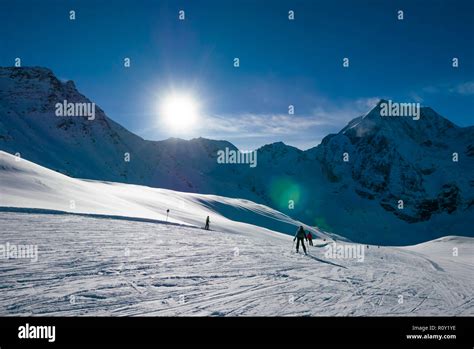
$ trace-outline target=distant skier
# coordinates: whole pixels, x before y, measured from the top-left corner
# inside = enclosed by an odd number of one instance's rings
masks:
[[[296,251],[298,254],[299,250],[299,245],[301,241],[301,243],[305,254],[307,254],[306,249],[304,242],[304,240],[308,240],[307,239],[303,226],[300,226],[296,233],[296,234],[293,241],[295,241],[297,238]]]
[[[209,230],[210,221],[210,217],[208,216],[207,216],[205,225],[204,229],[207,230]]]
[[[306,237],[309,245],[310,246],[314,246],[313,243],[313,239],[311,231],[310,233],[309,231]]]

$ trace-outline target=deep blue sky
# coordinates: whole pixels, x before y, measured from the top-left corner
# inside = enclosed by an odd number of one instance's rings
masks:
[[[315,1],[212,0],[166,1],[155,0],[111,1],[62,0],[14,1],[0,0],[0,66],[12,66],[15,57],[21,57],[23,66],[45,66],[51,68],[59,78],[74,80],[79,90],[103,108],[108,116],[147,139],[162,139],[177,135],[165,129],[158,123],[157,100],[172,89],[192,92],[201,104],[202,122],[200,127],[182,138],[202,136],[229,140],[246,149],[279,140],[303,148],[318,144],[322,137],[343,127],[347,121],[366,111],[377,97],[384,97],[403,102],[420,101],[461,126],[474,125],[474,1],[438,1],[434,0],[380,1]],[[123,68],[123,57],[131,57],[132,68]],[[454,70],[451,65],[452,57],[459,57],[460,67]],[[289,103],[295,105],[296,115],[290,117],[287,113]],[[342,68],[342,57],[350,57],[350,68]],[[178,21],[179,9],[186,10],[186,21]],[[289,9],[295,10],[296,19],[289,22],[287,15]],[[240,57],[241,66],[237,69],[233,67],[233,57]],[[397,21],[398,9],[404,10],[405,21]],[[69,21],[70,9],[76,11],[77,20]]]

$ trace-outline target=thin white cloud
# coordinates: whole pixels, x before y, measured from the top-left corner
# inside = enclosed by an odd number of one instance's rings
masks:
[[[467,95],[474,95],[474,81],[469,81],[457,84],[443,84],[427,86],[421,89],[420,94],[415,94],[422,99],[422,95],[432,94],[447,93],[457,94],[466,96]]]
[[[449,91],[454,92],[463,95],[474,95],[474,81],[470,81],[463,83],[459,84]]]
[[[351,120],[370,111],[380,99],[378,96],[339,103],[322,103],[313,109],[312,113],[305,115],[298,115],[296,106],[296,115],[282,114],[256,114],[248,113],[236,115],[221,115],[207,116],[203,118],[200,129],[195,131],[207,137],[212,138],[226,139],[232,141],[236,141],[240,144],[249,143],[251,147],[279,141],[304,149],[317,145],[325,135],[331,132],[337,132],[341,129]]]
[[[236,133],[240,135],[251,135],[255,136],[266,135],[274,135],[298,132],[310,128],[323,125],[325,122],[314,117],[279,114],[248,114],[237,115],[217,116],[208,116],[203,120],[207,130],[222,133]]]

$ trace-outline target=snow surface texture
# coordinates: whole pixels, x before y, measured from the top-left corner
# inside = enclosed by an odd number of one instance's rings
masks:
[[[472,292],[474,288],[474,242],[472,238],[452,236],[410,247],[392,247],[364,246],[364,260],[327,258],[325,245],[332,242],[343,243],[338,237],[315,231],[318,237],[308,256],[293,253],[291,236],[271,231],[294,230],[299,223],[272,209],[244,200],[176,192],[132,185],[73,179],[24,160],[16,161],[14,156],[0,152],[0,211],[1,243],[38,245],[38,261],[11,259],[0,261],[0,315],[97,315],[130,316],[201,315],[224,316],[264,315],[269,316],[346,315],[474,315],[474,302]],[[200,229],[207,215],[211,216],[211,232]],[[167,207],[171,208],[169,222],[165,224]],[[69,200],[74,200],[75,208],[71,208]]]
[[[450,237],[409,248],[375,247],[366,248],[364,261],[326,259],[323,247],[311,247],[309,257],[292,252],[290,237],[283,239],[279,235],[267,236],[210,231],[166,224],[66,215],[2,212],[0,216],[3,240],[18,244],[38,244],[39,258],[37,264],[26,260],[10,260],[0,263],[0,277],[2,288],[0,299],[0,315],[66,315],[157,316],[193,315],[234,316],[245,315],[278,316],[334,315],[338,316],[433,315],[474,315],[473,280],[474,266],[471,258],[474,252],[472,238]],[[459,249],[460,257],[448,257],[454,246]]]

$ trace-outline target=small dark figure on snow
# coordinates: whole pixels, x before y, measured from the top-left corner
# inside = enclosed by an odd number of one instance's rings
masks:
[[[314,246],[313,243],[313,239],[311,231],[310,233],[309,231],[306,237],[309,245],[310,246]]]
[[[304,229],[303,226],[300,226],[296,233],[296,234],[293,241],[295,241],[297,238],[296,250],[297,254],[299,251],[299,247],[300,241],[303,248],[305,255],[306,253],[306,248],[304,242],[304,240],[307,240],[306,234]]]
[[[209,230],[210,221],[210,217],[208,216],[207,216],[205,225],[204,229],[207,230]]]

